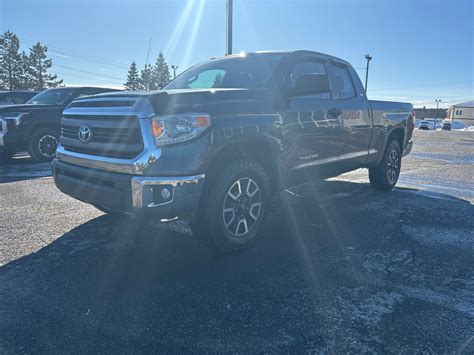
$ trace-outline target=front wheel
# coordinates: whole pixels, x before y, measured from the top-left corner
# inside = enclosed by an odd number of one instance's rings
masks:
[[[225,253],[241,250],[249,246],[255,242],[267,217],[270,208],[271,190],[269,178],[264,168],[259,162],[248,159],[240,159],[231,163],[221,171],[209,177],[203,194],[197,221],[192,227],[193,233],[198,240],[207,247]]]
[[[397,140],[393,139],[388,143],[381,162],[378,166],[369,169],[369,179],[372,187],[377,190],[388,191],[394,188],[398,180],[401,167],[401,159],[402,157],[400,145]]]
[[[28,152],[32,158],[36,161],[45,162],[51,161],[55,156],[56,150],[59,143],[59,138],[58,132],[52,129],[47,128],[43,129],[40,129],[31,136],[28,148]]]

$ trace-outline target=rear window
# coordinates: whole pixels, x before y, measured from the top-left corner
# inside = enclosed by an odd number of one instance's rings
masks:
[[[338,92],[339,90],[339,97],[342,99],[346,99],[355,97],[355,92],[351,78],[347,68],[337,67],[339,66],[334,66],[334,71]]]
[[[315,74],[323,75],[327,77],[327,72],[324,63],[312,60],[303,60],[296,63],[292,69],[289,76],[289,86],[293,89],[295,86],[297,81],[301,76]],[[331,99],[331,93],[327,92],[321,93],[312,95],[305,95],[306,98],[325,99]]]

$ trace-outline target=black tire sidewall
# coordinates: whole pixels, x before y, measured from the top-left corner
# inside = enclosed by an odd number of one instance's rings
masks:
[[[208,190],[207,206],[201,206],[206,209],[206,220],[208,224],[208,228],[212,241],[212,245],[223,251],[229,251],[242,249],[255,242],[261,229],[267,218],[271,200],[271,190],[268,176],[262,166],[254,160],[242,159],[232,163],[220,174],[213,179],[214,184],[213,188]],[[230,187],[241,178],[250,178],[254,180],[261,192],[262,204],[259,218],[248,234],[241,237],[237,237],[230,235],[225,227],[222,212],[225,197]]]
[[[48,128],[40,129],[31,136],[28,148],[28,152],[32,158],[36,161],[46,162],[50,161],[55,157],[46,157],[42,155],[38,148],[38,144],[41,138],[47,135],[54,136],[59,144],[59,136],[58,132],[52,129]]]

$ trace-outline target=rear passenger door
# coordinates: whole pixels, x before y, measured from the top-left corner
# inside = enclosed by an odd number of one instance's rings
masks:
[[[283,128],[288,157],[290,161],[289,166],[291,172],[304,177],[305,180],[310,180],[325,174],[324,169],[336,161],[340,151],[339,143],[341,139],[341,126],[339,118],[340,113],[330,88],[327,92],[296,96],[287,96],[287,104],[283,114]],[[305,55],[291,65],[284,84],[284,92],[291,92],[300,77],[306,75],[320,75],[325,76],[329,82],[327,61],[316,56]]]
[[[341,110],[342,134],[340,138],[340,149],[341,153],[340,158],[340,163],[349,162],[358,165],[363,165],[367,161],[369,145],[372,131],[372,121],[370,109],[365,93],[361,90],[362,86],[356,73],[349,67],[346,64],[332,61],[330,65],[331,69],[332,86],[336,89],[335,98],[337,103],[337,107]]]

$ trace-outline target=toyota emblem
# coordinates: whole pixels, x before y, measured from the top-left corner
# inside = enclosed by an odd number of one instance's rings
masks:
[[[92,136],[92,132],[89,126],[85,126],[85,125],[79,128],[78,136],[79,140],[83,143],[87,143],[91,140]]]

